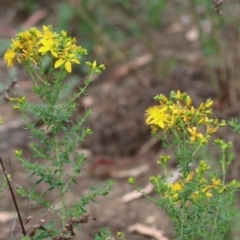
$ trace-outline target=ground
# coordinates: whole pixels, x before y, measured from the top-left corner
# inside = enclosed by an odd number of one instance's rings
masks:
[[[152,35],[151,44],[155,51],[151,52],[139,43],[127,43],[140,50],[138,55],[124,61],[111,63],[106,61],[107,70],[92,83],[88,90],[88,94],[79,99],[79,107],[73,118],[83,114],[85,108],[91,108],[93,113],[87,121],[93,132],[77,150],[85,152],[88,158],[85,164],[83,173],[79,178],[79,183],[68,197],[67,205],[89,191],[89,186],[95,186],[106,183],[107,179],[112,178],[115,182],[113,189],[106,197],[98,199],[99,203],[92,203],[89,207],[90,219],[77,234],[78,239],[92,239],[93,234],[103,227],[108,227],[112,232],[123,231],[127,239],[136,240],[155,239],[140,233],[130,232],[129,227],[137,223],[161,230],[169,240],[174,234],[170,223],[165,213],[143,197],[124,203],[122,197],[135,189],[126,180],[137,171],[136,181],[139,186],[147,186],[150,175],[161,174],[161,170],[156,163],[159,155],[166,153],[160,143],[152,139],[149,127],[145,125],[144,110],[155,103],[153,98],[157,93],[168,94],[172,90],[181,90],[189,93],[195,105],[197,105],[208,98],[212,98],[216,104],[215,115],[221,118],[237,117],[239,113],[234,107],[229,107],[228,98],[219,98],[211,84],[198,41],[187,37],[192,27],[175,17],[167,26],[155,31]],[[31,180],[27,182],[26,175],[14,156],[14,149],[23,149],[25,156],[31,159],[32,157],[28,147],[29,139],[29,133],[23,129],[20,114],[13,110],[10,103],[2,99],[0,114],[3,118],[4,124],[0,127],[1,137],[1,156],[4,160],[14,182],[20,185],[26,184],[31,185]],[[8,39],[33,13],[25,12],[24,4],[8,1],[1,10],[1,25],[0,40]],[[30,92],[31,82],[25,70],[19,67],[12,70],[7,69],[4,62],[0,60],[1,73],[0,73],[2,89],[10,83],[16,71],[19,88],[16,93],[26,95],[29,100],[37,102],[38,98]],[[42,217],[39,213],[39,209],[30,209],[28,201],[18,198],[22,215],[24,219],[29,215],[33,216],[32,222],[37,221]],[[42,0],[42,9],[47,10],[52,16],[45,16],[36,23],[39,27],[43,21],[48,23],[57,15],[57,5],[56,0],[49,4]],[[76,91],[76,86],[81,85],[85,73],[76,71],[73,79],[69,78],[69,83],[74,86],[70,91]],[[219,136],[235,142],[237,157],[239,150],[237,144],[239,137],[228,130],[220,131]],[[13,218],[8,221],[3,220],[2,232],[0,239],[10,239],[9,235],[10,229],[4,225],[13,226]],[[6,211],[14,212],[10,196],[7,194],[1,201],[0,207],[7,206]],[[229,179],[237,177],[239,172],[239,163],[235,160],[229,174]],[[171,166],[172,170],[176,168],[174,158]],[[158,197],[152,192],[151,197]],[[51,214],[45,220],[51,219]]]

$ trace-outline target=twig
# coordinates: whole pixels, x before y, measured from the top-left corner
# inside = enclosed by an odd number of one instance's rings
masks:
[[[221,15],[224,13],[220,10],[220,6],[223,4],[223,0],[212,0],[212,1],[214,5],[213,9],[217,14]]]
[[[0,132],[1,134],[11,131],[21,128],[26,126],[26,123],[21,119],[16,119],[18,120],[13,120],[5,124],[1,125],[0,126]]]
[[[48,11],[47,10],[42,8],[43,9],[40,9],[35,12],[23,23],[21,27],[23,28],[21,29],[27,29],[34,26],[38,23],[48,15]]]
[[[141,224],[137,223],[137,224],[132,225],[127,229],[131,232],[136,232],[146,236],[150,236],[153,237],[158,240],[167,240],[169,239],[163,236],[163,232],[154,228],[151,228]]]
[[[136,154],[137,158],[139,156],[141,156],[147,153],[155,144],[159,142],[159,139],[151,137],[147,142],[142,145],[140,149]]]
[[[0,159],[0,163],[2,167],[3,171],[5,177],[10,190],[10,191],[14,204],[18,217],[22,231],[23,235],[25,236],[27,235],[25,230],[23,222],[21,216],[18,206],[13,190],[13,189],[10,182],[5,169],[1,156]]]
[[[135,59],[127,62],[123,64],[118,67],[110,74],[109,79],[103,86],[102,84],[102,91],[106,93],[107,92],[109,92],[119,79],[120,79],[126,76],[131,72],[132,72],[137,75],[140,79],[142,78],[137,71],[138,69],[138,68],[142,67],[152,61],[153,57],[152,55],[148,54],[146,54]]]
[[[141,192],[133,191],[132,192],[125,194],[121,199],[122,202],[125,203],[129,202],[135,199],[142,197],[144,195]],[[151,183],[148,183],[142,190],[142,192],[146,193],[144,194],[149,194],[153,191],[154,187],[155,186]]]
[[[9,101],[10,101],[10,95],[9,95],[12,90],[18,87],[17,79],[14,79],[11,83],[10,85],[6,86],[3,92],[0,93],[3,94],[4,98],[4,100]]]

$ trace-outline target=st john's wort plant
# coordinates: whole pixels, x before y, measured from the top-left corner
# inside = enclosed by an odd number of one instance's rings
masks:
[[[171,91],[169,98],[161,94],[155,97],[158,105],[148,108],[145,113],[146,117],[146,123],[151,126],[153,135],[161,139],[164,147],[170,148],[173,152],[179,168],[179,177],[175,182],[171,181],[171,175],[168,171],[167,167],[171,156],[159,156],[158,165],[163,168],[165,175],[153,176],[149,179],[154,185],[159,198],[155,199],[145,196],[156,203],[158,207],[166,211],[173,224],[175,232],[175,239],[186,240],[204,239],[213,240],[228,239],[228,235],[231,228],[231,222],[234,216],[234,212],[233,205],[236,199],[236,192],[240,186],[240,183],[234,180],[228,183],[226,180],[227,169],[234,157],[231,151],[232,143],[217,139],[212,142],[219,150],[220,155],[217,164],[220,170],[211,168],[209,163],[206,160],[196,161],[196,154],[203,146],[211,143],[211,137],[213,133],[217,132],[218,128],[224,126],[226,123],[217,119],[212,118],[212,107],[213,103],[210,99],[196,108],[192,104],[190,96],[185,93]],[[131,178],[130,183],[135,184],[135,180]],[[136,188],[141,191],[138,187]]]
[[[79,225],[88,221],[87,211],[86,207],[90,201],[94,201],[98,195],[103,196],[107,194],[114,182],[109,181],[105,187],[99,185],[97,188],[90,187],[90,193],[81,197],[75,202],[68,206],[66,202],[67,194],[72,190],[72,186],[78,183],[77,176],[82,172],[82,165],[86,158],[84,154],[78,153],[75,149],[87,136],[92,133],[91,129],[84,124],[91,113],[91,110],[86,110],[85,115],[80,117],[75,121],[71,120],[72,115],[77,107],[77,100],[81,95],[86,93],[86,89],[91,82],[94,74],[99,73],[104,69],[104,65],[98,65],[96,61],[86,63],[89,69],[89,75],[79,91],[66,99],[62,99],[61,94],[68,85],[63,81],[72,70],[72,65],[79,64],[82,56],[87,54],[87,50],[76,44],[76,39],[67,35],[67,32],[63,31],[59,33],[54,32],[51,26],[43,26],[42,31],[34,28],[18,33],[9,48],[4,55],[4,59],[8,67],[18,64],[22,65],[27,68],[28,73],[31,77],[33,85],[32,91],[38,95],[41,100],[41,104],[33,104],[27,101],[25,96],[21,97],[11,98],[14,108],[22,112],[23,119],[26,125],[26,129],[30,130],[33,141],[29,144],[34,156],[30,159],[24,158],[22,150],[15,150],[15,156],[29,174],[29,178],[34,177],[34,185],[30,188],[22,186],[17,189],[17,193],[21,196],[26,198],[33,206],[37,206],[41,205],[44,213],[54,212],[56,216],[56,221],[47,222],[41,221],[30,229],[25,235],[24,239],[73,239],[75,235],[74,231],[74,227]],[[33,114],[44,127],[39,129],[29,116],[29,113]],[[57,201],[53,202],[48,199],[53,193]],[[44,185],[44,191],[39,190],[38,185]],[[61,218],[61,228],[56,224]],[[66,172],[65,169],[71,169]]]

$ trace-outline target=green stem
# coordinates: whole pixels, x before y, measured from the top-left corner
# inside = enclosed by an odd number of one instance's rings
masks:
[[[58,137],[56,134],[54,139],[55,143],[55,148],[56,158],[58,169],[58,174],[59,178],[61,181],[60,191],[62,196],[61,201],[61,208],[62,212],[61,216],[62,220],[62,224],[63,228],[65,226],[66,214],[66,201],[64,193],[64,189],[63,168],[63,163],[60,163],[59,154]]]
[[[184,225],[185,211],[185,202],[184,204],[182,213],[181,226],[181,230],[180,239],[182,240],[183,238],[183,232],[184,226],[182,225]]]
[[[92,80],[93,76],[93,74],[91,73],[88,78],[89,81],[85,84],[83,88],[81,88],[79,92],[75,95],[74,96],[71,100],[67,101],[69,102],[65,104],[63,106],[64,109],[67,105],[68,106],[83,94],[86,90],[88,86]]]
[[[60,200],[62,200],[63,196],[64,198],[65,193],[70,185],[73,181],[73,180],[76,176],[75,172],[64,186],[62,190],[61,194],[57,201],[53,204],[51,205],[53,206],[49,207],[44,217],[46,218],[47,215],[53,210]],[[65,205],[65,202],[64,203]]]
[[[33,75],[33,71],[35,75],[45,84],[47,84],[47,82],[39,75],[37,71],[32,68],[29,68],[28,71],[32,79],[35,83],[37,86],[37,84]]]
[[[222,159],[221,162],[222,167],[223,179],[223,184],[225,184],[225,180],[226,170],[226,159],[225,152],[223,151],[221,159]]]
[[[219,212],[219,208],[217,205],[217,210],[215,215],[214,222],[211,235],[210,238],[210,240],[213,239],[214,234],[215,232],[217,221],[218,216]]]
[[[170,179],[168,177],[168,174],[166,166],[164,166],[164,167],[165,176],[166,180]],[[170,192],[170,188],[169,181],[167,181],[167,191],[169,193]],[[169,198],[172,205],[173,203],[172,198],[170,197]]]

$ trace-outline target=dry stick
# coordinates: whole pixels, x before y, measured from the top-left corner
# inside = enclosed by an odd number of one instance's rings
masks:
[[[3,171],[5,177],[10,190],[11,194],[14,204],[15,208],[17,212],[18,217],[21,227],[23,235],[25,236],[27,235],[25,230],[24,226],[20,213],[17,203],[13,190],[13,189],[10,182],[5,169],[3,162],[1,157],[0,156],[0,161]]]
[[[12,90],[18,87],[17,79],[15,79],[9,84],[11,85],[6,86],[4,90],[1,92],[0,91],[0,95],[3,94],[5,102],[6,101],[10,101],[10,95],[9,95]]]

